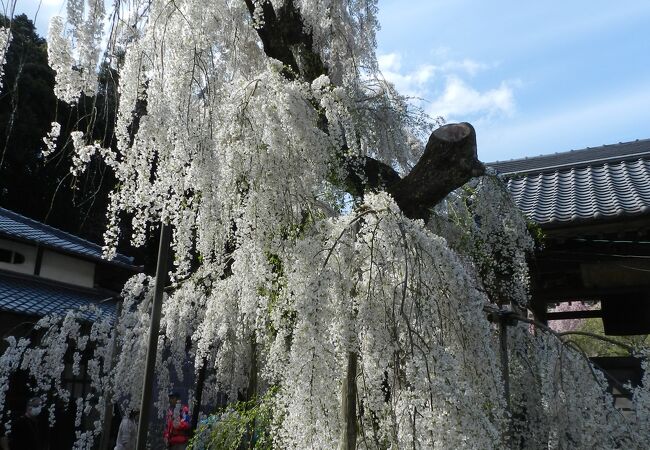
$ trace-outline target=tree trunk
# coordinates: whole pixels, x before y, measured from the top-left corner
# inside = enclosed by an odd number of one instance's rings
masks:
[[[251,364],[249,372],[249,376],[248,385],[246,393],[246,401],[249,401],[253,399],[257,396],[258,384],[258,380],[257,376],[258,372],[257,361],[257,348],[256,337],[254,333],[251,339]]]
[[[194,403],[192,408],[191,431],[191,435],[193,436],[196,430],[200,413],[200,409],[202,401],[202,395],[206,376],[207,368],[207,359],[208,358],[204,357],[197,377],[196,389]]]
[[[357,387],[356,383],[357,371],[357,352],[348,352],[348,361],[346,375],[342,385],[342,408],[343,424],[339,450],[356,450],[357,428]]]
[[[477,158],[475,131],[471,124],[463,122],[440,127],[431,134],[422,157],[408,175],[402,179],[391,166],[369,157],[360,162],[358,157],[342,161],[347,172],[345,180],[349,192],[354,195],[361,195],[368,190],[388,190],[406,216],[413,219],[428,219],[431,208],[448,194],[474,177],[484,174],[484,167]],[[309,83],[322,74],[327,74],[327,68],[314,48],[312,35],[305,27],[300,13],[291,0],[286,0],[276,12],[271,2],[263,2],[261,6],[263,23],[256,29],[266,55],[282,62],[285,66],[285,75],[290,79],[300,78]],[[245,0],[252,18],[256,7],[253,0]]]

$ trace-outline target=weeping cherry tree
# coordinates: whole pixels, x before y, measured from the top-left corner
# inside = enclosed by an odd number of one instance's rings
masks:
[[[614,408],[603,378],[578,350],[527,318],[528,286],[526,259],[534,246],[524,219],[514,207],[500,181],[477,160],[475,130],[467,123],[442,125],[425,117],[380,76],[375,55],[377,4],[372,0],[118,0],[109,14],[102,0],[67,0],[67,20],[57,17],[51,20],[48,51],[59,98],[71,104],[99,89],[95,70],[101,60],[119,71],[119,98],[114,148],[104,148],[79,130],[74,133],[74,174],[80,174],[91,159],[100,157],[119,181],[111,193],[104,255],[111,259],[120,239],[143,246],[163,222],[173,228],[171,285],[164,300],[157,364],[158,406],[163,413],[170,380],[181,378],[187,361],[204,377],[203,400],[207,404],[224,392],[230,400],[262,399],[269,417],[264,430],[267,445],[283,449],[365,449],[640,448],[649,441],[647,389],[635,391],[635,409],[625,417]],[[138,274],[124,286],[122,312],[115,325],[96,320],[86,336],[78,324],[87,312],[71,312],[64,318],[46,317],[37,324],[45,337],[38,342],[12,339],[0,363],[1,380],[19,368],[30,372],[36,393],[70,399],[61,385],[62,355],[91,346],[92,393],[78,401],[80,414],[97,414],[96,427],[78,429],[77,448],[90,448],[100,434],[106,400],[120,402],[129,410],[139,406],[154,279]],[[514,311],[519,319],[507,331],[510,343],[504,368],[497,329],[485,311]],[[60,127],[55,122],[46,140],[52,150]]]

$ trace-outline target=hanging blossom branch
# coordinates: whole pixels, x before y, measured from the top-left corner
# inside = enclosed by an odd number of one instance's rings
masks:
[[[631,354],[635,353],[635,349],[631,346],[623,343],[617,340],[593,333],[580,331],[568,331],[566,332],[562,332],[558,333],[558,336],[562,336],[579,335],[586,336],[616,345],[626,350]]]
[[[3,87],[4,67],[6,60],[7,51],[11,41],[11,32],[9,28],[0,28],[0,93]]]
[[[642,426],[635,435],[625,435],[600,386],[583,382],[590,369],[562,344],[519,327],[511,330],[511,411],[507,407],[497,353],[497,336],[482,309],[490,303],[526,305],[528,300],[526,256],[532,245],[524,221],[495,177],[485,176],[476,156],[476,136],[470,124],[451,124],[431,132],[432,124],[414,117],[404,98],[379,78],[374,52],[377,4],[369,0],[255,0],[251,1],[147,0],[118,4],[121,29],[112,31],[113,56],[120,74],[115,150],[101,149],[80,133],[75,134],[76,172],[96,153],[114,170],[118,183],[110,196],[106,250],[109,257],[127,228],[132,245],[142,245],[160,220],[173,226],[174,290],[165,297],[157,362],[159,414],[163,413],[170,380],[182,378],[181,363],[189,359],[197,371],[205,368],[204,401],[226,392],[229,399],[271,392],[268,434],[277,448],[508,448],[540,442],[550,448],[593,446],[600,442],[632,448],[649,440]],[[120,352],[108,373],[103,369],[110,346],[98,344],[90,377],[130,411],[140,398],[152,280],[140,274],[130,280],[123,289],[124,305],[113,339]],[[52,64],[57,73],[57,96],[72,103],[89,88],[89,61],[98,53],[82,50],[81,41],[96,44],[99,7],[77,0],[68,3],[69,25],[53,20]],[[59,367],[42,366],[38,379],[43,390],[58,392]],[[65,345],[79,346],[76,338],[47,340],[59,355]],[[87,447],[99,425],[78,438]],[[351,196],[355,204],[343,209],[339,205]],[[95,408],[90,399],[83,399],[83,408]]]
[[[509,352],[510,362],[508,369],[514,382],[512,409],[513,417],[520,417],[512,423],[512,441],[537,445],[541,442],[554,447],[569,441],[579,449],[591,445],[604,445],[616,448],[634,447],[646,433],[638,428],[648,410],[644,403],[648,398],[650,376],[644,372],[642,383],[633,389],[628,386],[632,397],[632,410],[626,416],[614,406],[614,399],[607,392],[609,375],[597,369],[585,353],[571,341],[562,338],[574,334],[584,334],[579,332],[558,333],[544,324],[511,311],[507,311],[507,319],[512,323],[508,335],[512,346]],[[580,430],[587,424],[595,427],[610,426],[610,435],[597,437],[595,432],[584,434]],[[532,408],[537,401],[543,403],[547,411],[543,417]],[[484,309],[489,315],[502,314],[505,310],[487,305]],[[517,322],[532,325],[540,334],[522,327],[513,325]],[[646,351],[640,351],[644,368],[648,367]],[[603,339],[609,342],[632,350],[629,346],[608,338]],[[531,425],[536,420],[542,420],[538,427]],[[592,335],[600,340],[604,336]],[[613,429],[624,430],[614,433]],[[612,379],[615,384],[621,383]]]
[[[11,412],[5,409],[5,397],[11,374],[19,370],[24,371],[30,379],[29,387],[32,394],[41,397],[44,404],[48,404],[49,423],[52,427],[55,422],[55,408],[57,400],[63,403],[66,407],[70,407],[71,393],[61,382],[67,364],[70,364],[72,376],[80,376],[82,361],[86,366],[87,374],[90,381],[89,392],[84,396],[75,399],[75,416],[76,440],[75,449],[90,448],[95,439],[100,433],[103,420],[103,403],[110,372],[110,362],[111,356],[107,351],[113,338],[111,320],[102,313],[98,306],[90,306],[72,310],[63,315],[49,315],[42,318],[34,325],[28,337],[17,339],[11,336],[6,339],[8,345],[0,360],[0,379],[4,387],[0,392],[0,408],[3,412],[2,421],[11,429]],[[92,417],[91,411],[99,414],[94,427],[88,431],[81,427],[83,417]]]

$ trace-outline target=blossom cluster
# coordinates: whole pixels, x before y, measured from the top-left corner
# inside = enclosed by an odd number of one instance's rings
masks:
[[[67,24],[61,16],[54,16],[50,21],[48,36],[48,56],[49,64],[55,72],[55,94],[61,100],[71,104],[76,103],[82,93],[92,95],[96,92],[97,84],[97,75],[96,71],[101,53],[100,48],[103,37],[105,9],[103,0],[67,0]]]
[[[332,448],[337,446],[341,425],[339,394],[346,361],[350,353],[357,355],[359,370],[358,395],[364,411],[360,418],[361,448],[375,448],[379,442],[398,448],[501,448],[505,413],[500,375],[489,325],[482,312],[487,300],[471,279],[463,263],[441,238],[424,229],[421,223],[406,219],[387,194],[367,195],[366,203],[351,215],[320,223],[309,236],[300,241],[287,259],[286,287],[282,296],[295,315],[290,328],[279,333],[272,345],[277,351],[268,362],[281,365],[275,372],[280,374],[279,403],[283,420],[277,431],[277,441],[287,448]],[[292,336],[292,347],[283,346],[288,333]],[[276,329],[283,328],[280,314]]]
[[[186,376],[188,366],[205,375],[203,398],[207,404],[220,396],[251,398],[273,389],[272,417],[268,432],[277,448],[328,449],[339,447],[346,419],[341,391],[350,377],[357,390],[358,449],[404,448],[599,448],[632,448],[650,438],[639,428],[627,438],[611,429],[629,430],[602,389],[602,381],[578,351],[552,337],[518,326],[510,331],[510,390],[506,389],[496,328],[487,320],[484,309],[493,304],[526,306],[528,298],[527,256],[533,246],[524,222],[498,179],[488,176],[472,180],[436,207],[428,224],[408,219],[386,192],[348,194],[341,182],[346,160],[373,157],[404,174],[422,154],[421,136],[432,127],[378,74],[375,58],[376,2],[371,0],[265,0],[259,1],[139,0],[118,3],[107,56],[119,73],[119,95],[114,148],[102,148],[81,131],[71,134],[75,151],[73,173],[80,173],[92,158],[103,158],[118,182],[109,199],[105,255],[111,258],[122,236],[138,247],[164,222],[173,228],[171,288],[165,291],[156,364],[158,414],[165,412],[167,387]],[[71,395],[61,384],[64,355],[72,353],[72,370],[79,370],[83,357],[92,383],[91,394],[77,401],[78,448],[90,448],[99,433],[104,402],[119,402],[127,412],[136,408],[140,398],[155,280],[142,274],[134,276],[124,287],[121,313],[114,323],[98,320],[84,333],[82,312],[40,321],[44,335],[37,343],[12,340],[0,363],[0,382],[18,368],[29,371],[37,393],[71,401]],[[101,0],[68,0],[68,25],[60,17],[51,20],[49,53],[59,99],[72,103],[94,90],[104,12]],[[300,16],[327,73],[305,80],[265,54],[259,33],[267,6],[278,10],[288,5]],[[647,386],[635,396],[646,405],[637,408],[637,424],[647,418]],[[335,197],[355,196],[350,205],[340,208]],[[89,428],[82,425],[94,410],[100,419]],[[58,129],[54,124],[47,145],[51,151]],[[299,68],[306,63],[295,48]]]
[[[4,67],[6,60],[7,51],[11,41],[11,33],[9,28],[0,27],[0,92],[3,87],[3,83]]]
[[[524,449],[555,449],[578,448],[583,449],[642,448],[649,430],[637,420],[640,416],[631,417],[615,407],[613,399],[607,391],[608,383],[603,372],[593,367],[587,358],[580,350],[561,340],[553,333],[539,329],[532,332],[528,326],[520,325],[509,329],[509,357],[511,412],[511,446]],[[645,408],[644,403],[647,399],[648,386],[647,382],[633,391],[637,408]]]
[[[489,298],[496,303],[504,305],[512,304],[526,307],[529,299],[529,286],[527,258],[532,255],[534,241],[529,234],[526,220],[522,213],[518,210],[503,183],[491,174],[471,181],[451,194],[435,208],[428,227],[444,236],[455,250],[466,258],[475,269]]]
[[[51,129],[43,139],[43,142],[46,146],[42,153],[45,158],[50,155],[56,151],[57,143],[59,136],[60,136],[61,126],[58,122],[51,122]]]
[[[55,423],[55,407],[58,401],[68,407],[73,399],[75,403],[75,425],[77,429],[77,438],[74,449],[90,449],[102,430],[101,425],[104,419],[106,394],[110,380],[113,335],[110,318],[102,315],[101,311],[94,305],[68,311],[65,315],[52,314],[41,318],[35,325],[31,335],[34,339],[26,338],[16,339],[12,337],[7,338],[8,346],[0,359],[0,379],[3,387],[0,391],[0,406],[3,421],[10,421],[11,411],[6,410],[4,405],[6,392],[10,388],[9,376],[20,369],[29,377],[30,382],[28,387],[33,395],[41,397],[43,403],[48,404],[48,419],[51,427]],[[88,391],[83,397],[73,398],[69,388],[63,384],[63,377],[68,364],[72,375],[80,375],[80,363],[83,358],[86,365],[89,382]],[[81,430],[82,418],[95,417],[94,423],[89,429]]]

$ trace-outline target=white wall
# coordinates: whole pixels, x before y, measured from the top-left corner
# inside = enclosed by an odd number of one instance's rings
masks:
[[[95,263],[79,259],[74,257],[61,254],[45,249],[43,253],[40,276],[46,278],[61,282],[87,287],[94,288],[94,283]]]
[[[15,264],[0,262],[0,269],[27,274],[33,274],[34,272],[37,252],[36,246],[0,239],[0,248],[11,251],[20,253],[24,256],[25,260],[22,264]]]

